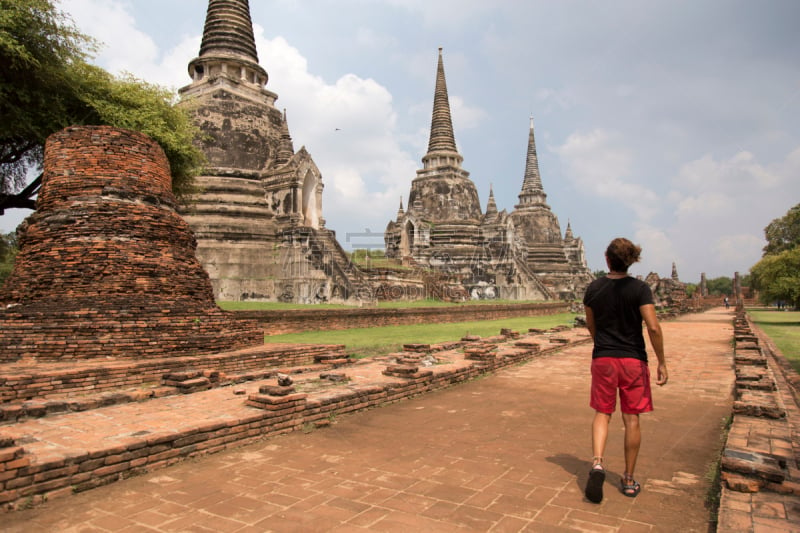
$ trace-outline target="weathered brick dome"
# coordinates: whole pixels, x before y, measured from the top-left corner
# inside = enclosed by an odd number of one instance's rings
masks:
[[[196,242],[186,222],[176,213],[168,162],[161,148],[144,134],[104,126],[69,127],[48,138],[45,149],[44,174],[36,212],[25,220],[18,234],[20,250],[12,273],[0,291],[0,363],[27,358],[50,360],[105,357],[144,358],[205,354],[263,344],[263,332],[252,323],[239,320],[215,306],[210,279],[195,256]]]

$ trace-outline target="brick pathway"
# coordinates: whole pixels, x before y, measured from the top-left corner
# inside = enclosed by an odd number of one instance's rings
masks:
[[[39,508],[0,515],[1,531],[229,531],[233,532],[336,531],[436,532],[443,531],[699,531],[708,531],[707,474],[722,444],[720,437],[722,421],[731,413],[732,363],[732,314],[721,309],[663,323],[671,383],[654,391],[656,411],[642,417],[644,442],[636,474],[644,489],[637,499],[625,498],[617,489],[622,468],[622,430],[620,417],[613,418],[607,458],[608,474],[603,504],[593,505],[581,495],[589,464],[591,411],[587,404],[590,345],[575,346],[471,382],[380,408],[340,417],[331,426],[306,433],[297,432],[181,464],[73,496],[56,499]],[[190,401],[178,413],[187,420],[204,415],[209,405]],[[141,417],[160,415],[149,410],[168,404],[152,401],[132,406]]]

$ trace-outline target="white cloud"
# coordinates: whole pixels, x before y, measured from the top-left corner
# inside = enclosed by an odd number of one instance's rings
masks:
[[[676,212],[679,217],[691,214],[702,214],[706,216],[715,216],[724,215],[735,203],[731,197],[723,192],[706,192],[701,194],[680,199],[677,203]]]
[[[485,110],[479,107],[468,105],[460,95],[449,96],[449,100],[454,130],[459,131],[469,129],[478,128],[481,124],[489,115]]]
[[[634,274],[645,276],[651,272],[656,272],[663,276],[665,272],[666,268],[671,268],[671,264],[677,261],[676,254],[672,240],[662,229],[646,224],[642,224],[637,227],[631,240],[642,247],[642,253],[641,262],[632,266],[630,271]]]
[[[751,234],[734,234],[732,235],[723,235],[716,239],[710,247],[719,265],[724,265],[732,263],[739,263],[750,266],[754,264],[761,258],[763,249],[765,244],[764,240]],[[727,275],[732,278],[733,273]]]
[[[191,82],[187,71],[187,62],[199,52],[200,35],[185,38],[173,49],[163,53],[152,38],[137,28],[137,22],[124,2],[93,0],[61,0],[60,5],[65,12],[69,13],[80,30],[99,41],[99,51],[93,61],[115,75],[127,72],[145,81],[176,89]]]
[[[274,81],[267,87],[279,94],[278,106],[287,108],[288,121],[295,147],[305,145],[320,168],[326,185],[323,201],[324,215],[331,229],[341,228],[358,219],[358,224],[380,232],[397,209],[399,197],[406,194],[418,166],[413,157],[400,147],[396,130],[397,115],[390,92],[374,80],[362,78],[352,73],[344,74],[332,84],[309,72],[307,60],[283,38],[265,39],[261,27],[256,27],[257,44],[263,64]]]
[[[598,196],[607,200],[609,209],[614,209],[614,204],[619,204],[633,211],[639,220],[648,221],[660,211],[660,202],[656,193],[638,182],[629,179],[633,165],[633,156],[623,143],[619,134],[598,128],[586,133],[572,133],[561,146],[556,146],[554,150],[561,158],[565,175],[584,193]]]
[[[498,4],[481,0],[437,0],[433,2],[426,0],[384,0],[387,4],[418,13],[426,25],[437,27],[459,27],[469,20],[478,18],[498,8]]]
[[[740,151],[727,160],[717,161],[712,155],[707,154],[682,166],[674,180],[676,186],[689,188],[695,191],[715,191],[721,188],[730,189],[770,189],[779,185],[784,179],[774,170],[766,168],[757,162],[754,154],[747,151]]]
[[[536,108],[539,113],[557,111],[559,112],[573,108],[575,104],[575,98],[571,91],[567,90],[558,90],[550,88],[540,88],[535,91],[534,96],[536,103]]]

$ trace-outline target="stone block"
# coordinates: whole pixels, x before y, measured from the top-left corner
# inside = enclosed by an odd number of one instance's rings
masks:
[[[781,465],[778,459],[768,455],[756,452],[736,450],[727,447],[723,452],[721,463],[723,470],[749,476],[754,476],[764,481],[769,481],[777,483],[782,483],[786,478],[786,471]]]
[[[262,394],[274,396],[286,396],[295,392],[295,387],[291,386],[268,385],[264,385],[259,387],[259,393]]]

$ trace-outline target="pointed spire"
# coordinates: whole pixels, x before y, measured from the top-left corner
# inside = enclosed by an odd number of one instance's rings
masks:
[[[458,153],[455,141],[443,62],[442,49],[440,46],[439,52],[435,88],[428,152],[423,158],[425,168],[446,164],[459,166],[463,159]]]
[[[676,281],[680,280],[679,279],[678,273],[677,271],[677,267],[675,262],[673,262],[672,265],[672,269],[671,278]]]
[[[564,240],[568,242],[573,240],[574,238],[572,230],[570,221],[568,220],[567,228],[566,229],[565,236]]]
[[[399,208],[397,214],[397,220],[399,221],[405,214],[403,206],[403,199],[401,195],[400,200]]]
[[[546,205],[546,195],[543,188],[539,168],[534,133],[534,127],[533,116],[531,116],[526,161],[525,173],[521,192],[519,196],[521,206],[530,205]]]
[[[294,151],[292,139],[289,132],[286,110],[284,108],[283,119],[281,125],[281,134],[280,143],[275,162],[279,165],[285,164],[291,159],[295,152]]]
[[[441,151],[456,151],[456,147],[451,117],[448,94],[443,63],[442,48],[439,48],[439,52],[436,79],[433,110],[429,143],[428,152]]]
[[[200,57],[211,55],[235,55],[258,64],[258,60],[248,0],[210,0],[208,6],[200,52]]]
[[[486,216],[488,217],[496,215],[498,212],[496,203],[493,192],[493,188],[490,183],[490,190],[488,202],[487,201]]]

